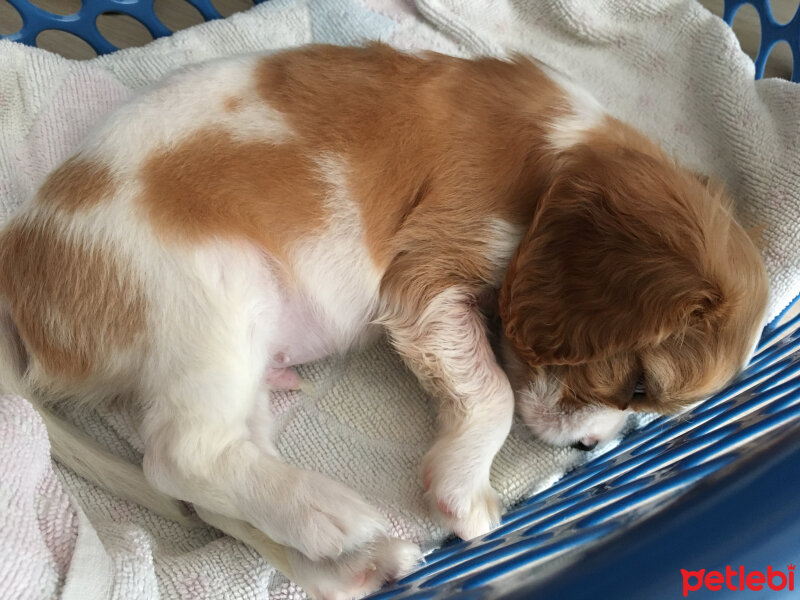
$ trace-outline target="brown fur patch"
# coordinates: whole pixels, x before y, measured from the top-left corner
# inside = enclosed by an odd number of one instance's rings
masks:
[[[316,166],[302,147],[291,143],[276,145],[268,141],[250,142],[236,141],[223,130],[207,129],[198,132],[173,148],[154,153],[144,163],[140,172],[144,188],[142,200],[154,225],[163,233],[182,239],[196,241],[221,236],[250,240],[269,251],[273,257],[283,258],[296,240],[324,225],[326,216],[322,202],[322,184],[315,170]]]
[[[109,197],[114,193],[115,183],[114,177],[108,166],[96,161],[76,157],[72,157],[49,175],[37,194],[37,200],[43,204],[51,204],[63,209],[73,211],[94,205]]]
[[[40,223],[35,225],[13,224],[0,235],[0,295],[5,301],[26,348],[51,376],[78,381],[101,366],[110,352],[130,346],[143,331],[145,323],[145,301],[142,293],[113,261],[101,252],[93,251],[77,242],[66,240],[52,224]]]
[[[548,115],[557,114],[562,94],[536,66],[522,58],[513,63],[490,59],[466,61],[429,52],[422,58],[398,52],[378,43],[362,48],[313,46],[263,59],[259,69],[258,90],[265,101],[285,115],[298,139],[311,152],[328,151],[342,156],[348,166],[348,185],[361,210],[368,248],[377,267],[385,270],[384,293],[392,293],[413,284],[416,290],[406,290],[418,300],[458,283],[474,288],[489,281],[491,267],[486,260],[486,222],[491,215],[522,226],[531,219],[537,195],[545,184],[552,158],[545,148],[543,133]]]

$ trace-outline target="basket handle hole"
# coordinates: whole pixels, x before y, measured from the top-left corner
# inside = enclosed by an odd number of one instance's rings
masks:
[[[747,4],[743,4],[735,12],[731,26],[739,41],[743,51],[754,60],[757,56],[760,48],[762,34],[760,20],[758,13],[753,5]]]
[[[96,20],[96,25],[101,35],[110,43],[119,48],[124,48],[144,45],[152,41],[153,37],[147,28],[140,22],[131,16],[119,13],[110,12],[99,14]]]
[[[254,4],[253,0],[211,0],[213,7],[225,18],[235,13],[247,10],[253,6]]]
[[[792,19],[800,7],[800,0],[768,0],[769,7],[772,14],[776,21],[781,24],[785,24],[792,20]]]
[[[35,39],[36,46],[42,49],[57,53],[67,58],[83,60],[96,57],[96,53],[90,45],[76,35],[64,31],[53,29],[47,29],[40,32]]]
[[[154,13],[161,23],[173,32],[182,29],[205,22],[205,20],[199,11],[185,0],[155,0],[154,5]]]
[[[789,45],[786,41],[779,41],[771,50],[768,56],[764,71],[764,78],[775,77],[790,80],[793,70],[793,57],[791,49]]]
[[[10,35],[15,33],[21,29],[23,24],[21,16],[14,7],[13,8],[7,0],[0,0],[0,35]]]
[[[77,13],[80,9],[82,4],[82,0],[25,0],[28,2],[50,13],[58,15],[71,15]]]

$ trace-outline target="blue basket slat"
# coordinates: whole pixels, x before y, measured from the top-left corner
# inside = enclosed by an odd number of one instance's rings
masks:
[[[616,491],[614,501],[610,502],[599,508],[587,506],[587,514],[574,524],[576,528],[581,528],[596,525],[611,519],[632,513],[644,505],[650,505],[653,501],[665,498],[665,494],[676,493],[731,462],[735,458],[731,455],[718,457],[684,468],[684,463],[674,469],[674,474],[664,471],[656,475],[649,475],[644,479],[635,482],[630,481]]]
[[[13,34],[0,35],[0,39],[7,39],[34,46],[38,35],[44,30],[61,30],[76,36],[88,43],[99,56],[119,49],[102,35],[97,26],[97,19],[101,14],[113,13],[126,15],[135,19],[144,26],[154,38],[166,37],[174,33],[160,21],[154,10],[154,0],[83,0],[78,11],[68,15],[55,14],[38,7],[27,0],[8,0],[21,16],[22,28]],[[223,18],[209,0],[185,0],[195,8],[206,21]],[[255,5],[268,0],[254,0]]]
[[[449,568],[455,565],[486,554],[499,547],[506,545],[504,540],[488,540],[484,539],[481,543],[466,548],[458,545],[449,552],[445,552],[443,557],[437,552],[436,557],[428,557],[424,566],[418,569],[413,573],[400,580],[398,583],[401,586],[411,582],[427,578],[433,575]]]
[[[783,336],[795,331],[800,325],[800,313],[785,323],[769,329],[765,329],[758,346],[758,352],[754,358],[758,358],[761,353],[768,350],[767,346],[771,346],[772,342],[776,341],[783,337]]]
[[[104,54],[118,50],[118,47],[106,40],[97,27],[96,22],[99,15],[110,12],[125,14],[134,18],[147,28],[153,37],[163,37],[173,33],[157,19],[152,9],[153,2],[126,2],[122,0],[105,0],[101,2],[82,2],[79,10],[75,13],[67,15],[60,15],[48,12],[25,0],[9,0],[9,2],[20,14],[23,24],[19,31],[6,37],[10,40],[36,46],[36,38],[44,30],[58,30],[67,32],[76,36],[88,43],[97,54]]]
[[[210,0],[187,0],[191,5],[197,9],[206,21],[223,18],[221,14],[216,9],[212,4]]]
[[[751,362],[743,373],[745,377],[757,372],[761,368],[773,365],[777,362],[791,355],[797,351],[792,344],[800,338],[800,330],[796,330],[784,338],[774,343],[770,348],[756,354]]]
[[[533,524],[574,506],[580,502],[581,498],[564,498],[558,497],[559,501],[544,505],[539,508],[534,510],[536,503],[533,497],[516,509],[506,514],[501,525],[492,532],[486,535],[483,539],[487,541],[492,541],[506,536],[520,529],[529,527]],[[548,496],[555,499],[555,496]]]
[[[724,0],[723,19],[731,26],[737,12],[745,3],[755,7],[759,17],[761,30],[761,38],[759,50],[755,60],[755,75],[758,80],[763,77],[766,63],[770,53],[775,45],[783,40],[788,44],[792,52],[793,62],[792,82],[800,82],[800,6],[789,23],[781,24],[775,19],[768,0]]]
[[[788,564],[800,549],[800,521],[796,517],[797,506],[800,501],[800,470],[795,469],[800,456],[800,427],[797,423],[769,440],[759,440],[740,453],[735,462],[705,477],[687,493],[679,496],[661,510],[640,513],[602,543],[575,553],[566,561],[545,572],[518,570],[517,576],[493,587],[491,598],[568,598],[572,600],[604,598],[647,598],[651,600],[681,597],[681,568],[725,570],[725,564],[742,565],[763,570],[766,565]],[[727,596],[724,589],[714,597],[739,597],[739,593]],[[746,594],[742,597],[762,597]]]
[[[521,569],[528,569],[531,565],[558,557],[583,546],[601,539],[612,532],[615,528],[613,524],[605,524],[586,530],[571,538],[563,538],[557,541],[527,551],[503,562],[473,570],[474,574],[464,580],[459,589],[473,590],[482,586],[486,586],[499,578]]]
[[[689,455],[693,454],[722,439],[726,435],[725,431],[715,434],[711,434],[700,440],[691,440],[684,438],[674,438],[671,443],[660,445],[634,458],[627,460],[623,463],[619,463],[616,467],[620,472],[614,479],[603,481],[602,486],[613,487],[633,481],[670,465]],[[613,468],[609,473],[613,472]]]

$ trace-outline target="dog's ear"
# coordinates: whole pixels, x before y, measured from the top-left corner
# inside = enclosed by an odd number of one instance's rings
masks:
[[[702,275],[702,254],[705,241],[691,211],[679,196],[697,187],[696,181],[683,189],[689,178],[676,171],[679,181],[675,183],[656,157],[635,154],[605,156],[586,148],[579,151],[559,173],[541,202],[531,225],[510,263],[500,296],[500,311],[505,333],[520,357],[533,366],[552,364],[580,364],[655,343],[686,327],[701,325],[719,312],[723,299],[716,286]]]

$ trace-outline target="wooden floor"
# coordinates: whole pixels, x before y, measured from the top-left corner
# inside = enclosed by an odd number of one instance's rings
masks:
[[[149,42],[152,38],[145,28],[133,18],[117,14],[113,15],[102,15],[98,20],[98,28],[109,41],[120,47],[140,46]],[[202,17],[193,7],[183,0],[155,0],[155,11],[164,24],[173,31],[185,28],[202,22]],[[67,33],[51,30],[39,35],[38,46],[71,58],[84,59],[94,57],[94,51],[83,41]],[[737,13],[733,26],[744,50],[753,58],[757,52],[760,41],[760,25],[755,9],[745,4]],[[789,78],[791,74],[792,62],[791,53],[787,44],[783,43],[775,47],[768,61],[765,76]],[[21,24],[19,17],[7,0],[0,0],[0,34],[11,33],[17,30]],[[71,14],[79,8],[81,0],[32,0],[40,7],[61,14]],[[772,9],[778,21],[786,22],[794,15],[800,0],[771,0]],[[252,7],[252,0],[211,0],[215,7],[225,16]],[[699,0],[713,13],[722,16],[723,0]]]

